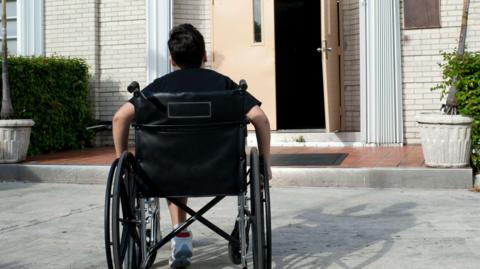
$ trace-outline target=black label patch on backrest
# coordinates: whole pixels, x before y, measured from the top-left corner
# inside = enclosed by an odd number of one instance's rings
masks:
[[[168,118],[211,118],[212,114],[211,111],[211,102],[169,102],[167,108],[168,106]]]

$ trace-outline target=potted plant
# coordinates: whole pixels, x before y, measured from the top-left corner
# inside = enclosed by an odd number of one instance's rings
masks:
[[[464,0],[463,6],[462,21],[458,49],[453,53],[444,53],[444,63],[439,65],[442,67],[444,81],[432,89],[442,89],[442,97],[446,96],[446,104],[442,105],[441,111],[434,113],[430,112],[419,113],[416,119],[419,126],[422,146],[426,165],[432,167],[464,167],[469,165],[471,152],[471,134],[473,118],[469,116],[469,111],[464,109],[459,111],[459,101],[458,103],[459,90],[461,90],[462,101],[460,107],[464,107],[465,96],[464,92],[469,90],[470,85],[465,85],[466,81],[465,65],[466,61],[470,59],[471,54],[465,54],[465,43],[467,30],[468,12],[470,0]]]
[[[8,75],[8,64],[7,31],[6,0],[2,0],[2,29],[3,33],[2,42],[2,104],[0,114],[0,163],[12,163],[25,160],[29,144],[30,138],[31,128],[34,124],[33,120],[29,119],[14,119],[14,111],[11,102]]]

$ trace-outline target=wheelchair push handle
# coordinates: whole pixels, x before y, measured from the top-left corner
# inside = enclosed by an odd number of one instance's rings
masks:
[[[248,86],[245,80],[243,79],[242,78],[239,82],[239,87],[240,89],[245,91],[246,89],[247,91]]]
[[[147,99],[147,98],[140,89],[140,84],[136,81],[132,81],[127,88],[128,92],[133,93],[135,97],[136,96],[140,95],[143,99]]]
[[[140,90],[140,86],[138,82],[136,81],[132,81],[127,88],[128,92],[132,93],[136,92]]]
[[[112,121],[108,121],[96,120],[93,124],[86,127],[86,130],[91,130],[95,132],[105,131],[109,130],[108,131],[112,130]]]

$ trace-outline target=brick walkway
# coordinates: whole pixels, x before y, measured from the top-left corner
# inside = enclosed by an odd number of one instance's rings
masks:
[[[402,147],[352,147],[330,148],[308,147],[276,147],[272,148],[272,154],[293,154],[334,153],[348,153],[348,155],[339,167],[345,168],[378,167],[424,167],[424,161],[421,146],[417,145],[410,145]],[[24,163],[28,164],[61,164],[92,165],[110,165],[115,156],[113,147],[101,147],[42,155],[30,158]]]

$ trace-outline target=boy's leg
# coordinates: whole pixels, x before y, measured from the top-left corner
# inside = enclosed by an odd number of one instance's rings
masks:
[[[170,212],[171,221],[173,226],[175,226],[182,223],[186,221],[186,213],[174,204],[167,200],[169,212]],[[179,198],[178,200],[184,204],[187,204],[187,198]]]
[[[170,266],[174,268],[187,266],[191,263],[190,259],[193,253],[192,242],[192,235],[190,229],[186,229],[181,232],[175,237],[171,240],[172,253],[169,262]],[[172,223],[174,229],[186,221],[186,213],[182,210],[172,203],[168,202],[168,206]],[[187,198],[179,198],[180,201],[185,204],[187,203]]]

